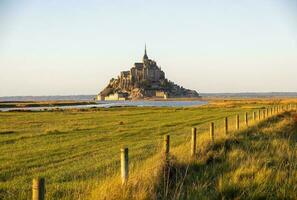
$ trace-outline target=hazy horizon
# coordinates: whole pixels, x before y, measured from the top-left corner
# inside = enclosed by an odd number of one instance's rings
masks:
[[[148,48],[148,56],[159,64],[165,72],[167,78],[189,89],[195,89],[199,93],[297,92],[297,2],[292,0],[250,1],[157,1],[90,1],[73,2],[68,0],[62,1],[32,1],[13,0],[0,2],[0,18],[1,22],[0,33],[0,96],[24,96],[96,94],[106,86],[110,79],[118,76],[121,71],[130,69],[134,62],[140,62],[143,55],[144,43]]]

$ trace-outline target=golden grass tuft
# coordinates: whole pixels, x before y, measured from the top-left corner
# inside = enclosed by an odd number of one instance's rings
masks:
[[[149,159],[144,162],[142,166],[140,166],[130,169],[129,179],[126,184],[122,185],[121,179],[119,173],[102,181],[97,184],[93,190],[90,195],[87,199],[110,200],[116,200],[121,199],[125,200],[136,199],[141,200],[152,199],[156,199],[158,194],[157,189],[161,179],[162,175],[162,171],[165,165],[163,157],[161,154],[159,154]]]

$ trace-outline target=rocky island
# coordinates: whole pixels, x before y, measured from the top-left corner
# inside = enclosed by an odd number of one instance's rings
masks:
[[[176,84],[165,77],[165,74],[155,61],[148,58],[146,48],[145,46],[145,50],[143,58],[143,62],[134,63],[134,66],[128,71],[122,71],[117,78],[112,78],[109,82],[107,86],[97,95],[97,100],[120,100],[133,99],[157,98],[180,97],[199,97],[199,94],[194,90],[190,90]]]

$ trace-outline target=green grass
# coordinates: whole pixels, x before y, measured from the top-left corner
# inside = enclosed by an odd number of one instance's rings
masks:
[[[239,112],[243,121],[243,112],[251,111],[268,105],[262,104],[243,104],[234,106],[206,106],[194,108],[121,108],[78,110],[43,112],[0,112],[0,199],[30,199],[32,177],[41,176],[46,178],[47,199],[82,199],[89,195],[102,181],[107,180],[119,173],[119,153],[122,146],[129,146],[129,156],[132,170],[142,167],[146,160],[157,154],[164,134],[170,134],[172,138],[172,148],[182,144],[189,139],[192,126],[198,127],[198,133],[207,131],[210,121],[216,121],[216,129],[220,129],[223,123],[222,118],[226,116],[233,116]],[[232,117],[229,121],[232,125],[236,118]]]

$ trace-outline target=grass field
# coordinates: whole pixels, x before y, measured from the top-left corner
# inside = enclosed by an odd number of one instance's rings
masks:
[[[112,180],[117,184],[119,179],[119,153],[122,146],[129,146],[130,169],[137,174],[138,170],[148,169],[147,165],[154,165],[154,157],[158,154],[164,134],[170,134],[172,138],[172,148],[180,149],[189,139],[192,127],[198,127],[198,134],[207,131],[209,122],[215,121],[217,130],[221,129],[223,122],[223,117],[230,116],[230,124],[234,124],[234,115],[240,113],[242,121],[244,112],[251,112],[261,108],[267,107],[280,102],[276,100],[251,100],[239,101],[216,101],[207,106],[187,108],[119,108],[76,110],[45,112],[0,112],[0,199],[30,199],[32,178],[38,176],[46,177],[47,199],[83,199],[90,196],[101,194],[100,189],[106,192],[106,188],[102,187]],[[187,191],[195,196],[195,190],[185,185]],[[221,180],[223,192],[225,180],[224,176]],[[153,184],[156,180],[147,180]],[[184,180],[190,182],[196,180]],[[243,143],[243,147],[248,144]],[[144,170],[149,174],[149,170]],[[143,198],[147,197],[143,193]],[[178,150],[174,151],[183,152]]]

